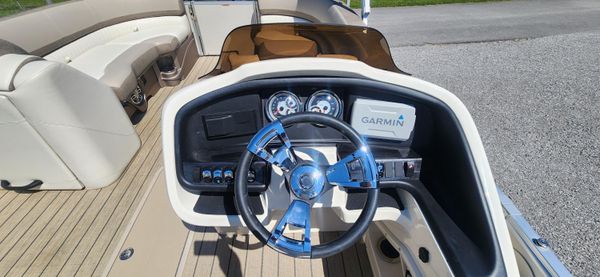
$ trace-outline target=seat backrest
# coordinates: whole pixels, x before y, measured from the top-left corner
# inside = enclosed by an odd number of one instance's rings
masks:
[[[42,7],[12,16],[5,17],[0,20],[0,37],[18,45],[30,53],[40,56],[44,56],[65,45],[100,29],[120,23],[143,18],[163,16],[180,16],[185,14],[183,1],[179,0],[80,0],[76,1],[67,1]]]
[[[110,184],[118,178],[140,146],[140,141],[120,102],[108,86],[64,64],[16,54],[0,55],[0,64],[12,64],[16,60],[22,59],[21,65],[12,66],[12,77],[8,77],[11,73],[9,69],[0,68],[0,97],[3,97],[6,107],[10,103],[22,118],[15,117],[7,120],[23,122],[35,132],[60,161],[85,188],[99,188]],[[5,136],[0,136],[0,144],[10,143]],[[18,152],[8,159],[21,159]],[[34,176],[35,172],[22,172]],[[23,175],[20,179],[28,179],[27,175]],[[0,173],[4,170],[0,162]],[[52,166],[61,167],[49,161]],[[23,136],[29,136],[24,131]],[[59,184],[56,188],[63,188]]]

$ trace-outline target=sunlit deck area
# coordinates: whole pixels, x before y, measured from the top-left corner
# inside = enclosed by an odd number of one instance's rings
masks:
[[[72,191],[41,191],[26,193],[0,190],[0,275],[5,276],[63,276],[116,275],[148,273],[157,276],[177,275],[182,276],[372,276],[369,265],[364,244],[358,244],[341,254],[327,259],[315,260],[294,259],[263,246],[253,235],[219,234],[212,228],[189,229],[175,216],[168,201],[164,182],[160,125],[162,105],[169,96],[181,88],[194,82],[214,68],[219,57],[199,57],[187,78],[177,86],[162,88],[149,102],[149,108],[143,119],[135,126],[142,142],[142,146],[118,181],[108,187],[96,190]],[[124,261],[119,260],[119,253],[130,246],[135,252],[131,259]],[[316,242],[335,238],[335,233],[312,234]],[[150,262],[154,260],[160,263],[159,272]]]

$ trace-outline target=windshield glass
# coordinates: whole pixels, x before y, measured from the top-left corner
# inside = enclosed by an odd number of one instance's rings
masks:
[[[395,72],[404,73],[396,67],[390,54],[388,43],[380,32],[372,28],[357,26],[327,25],[287,23],[252,25],[240,27],[232,31],[225,39],[219,61],[215,69],[210,75],[227,72],[247,63],[271,59],[297,57],[320,57],[356,60],[361,61],[373,67]]]

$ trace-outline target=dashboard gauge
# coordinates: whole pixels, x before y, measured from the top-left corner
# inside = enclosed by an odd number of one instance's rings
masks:
[[[340,117],[342,110],[342,102],[332,91],[328,90],[320,90],[311,95],[306,104],[306,111],[312,112],[316,112],[330,115],[334,117]]]
[[[299,99],[296,95],[291,92],[287,91],[279,91],[270,97],[267,102],[266,111],[267,117],[272,121],[273,121],[283,116],[296,113],[301,110],[301,103]]]

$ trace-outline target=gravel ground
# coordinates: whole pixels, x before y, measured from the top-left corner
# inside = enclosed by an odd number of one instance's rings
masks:
[[[600,270],[600,255],[595,254],[600,244],[600,32],[589,32],[539,38],[496,42],[451,44],[399,47],[392,49],[393,56],[400,68],[413,74],[417,77],[439,85],[454,93],[466,104],[473,116],[483,140],[498,185],[512,199],[535,229],[544,237],[549,239],[558,256],[576,276],[597,275]]]

